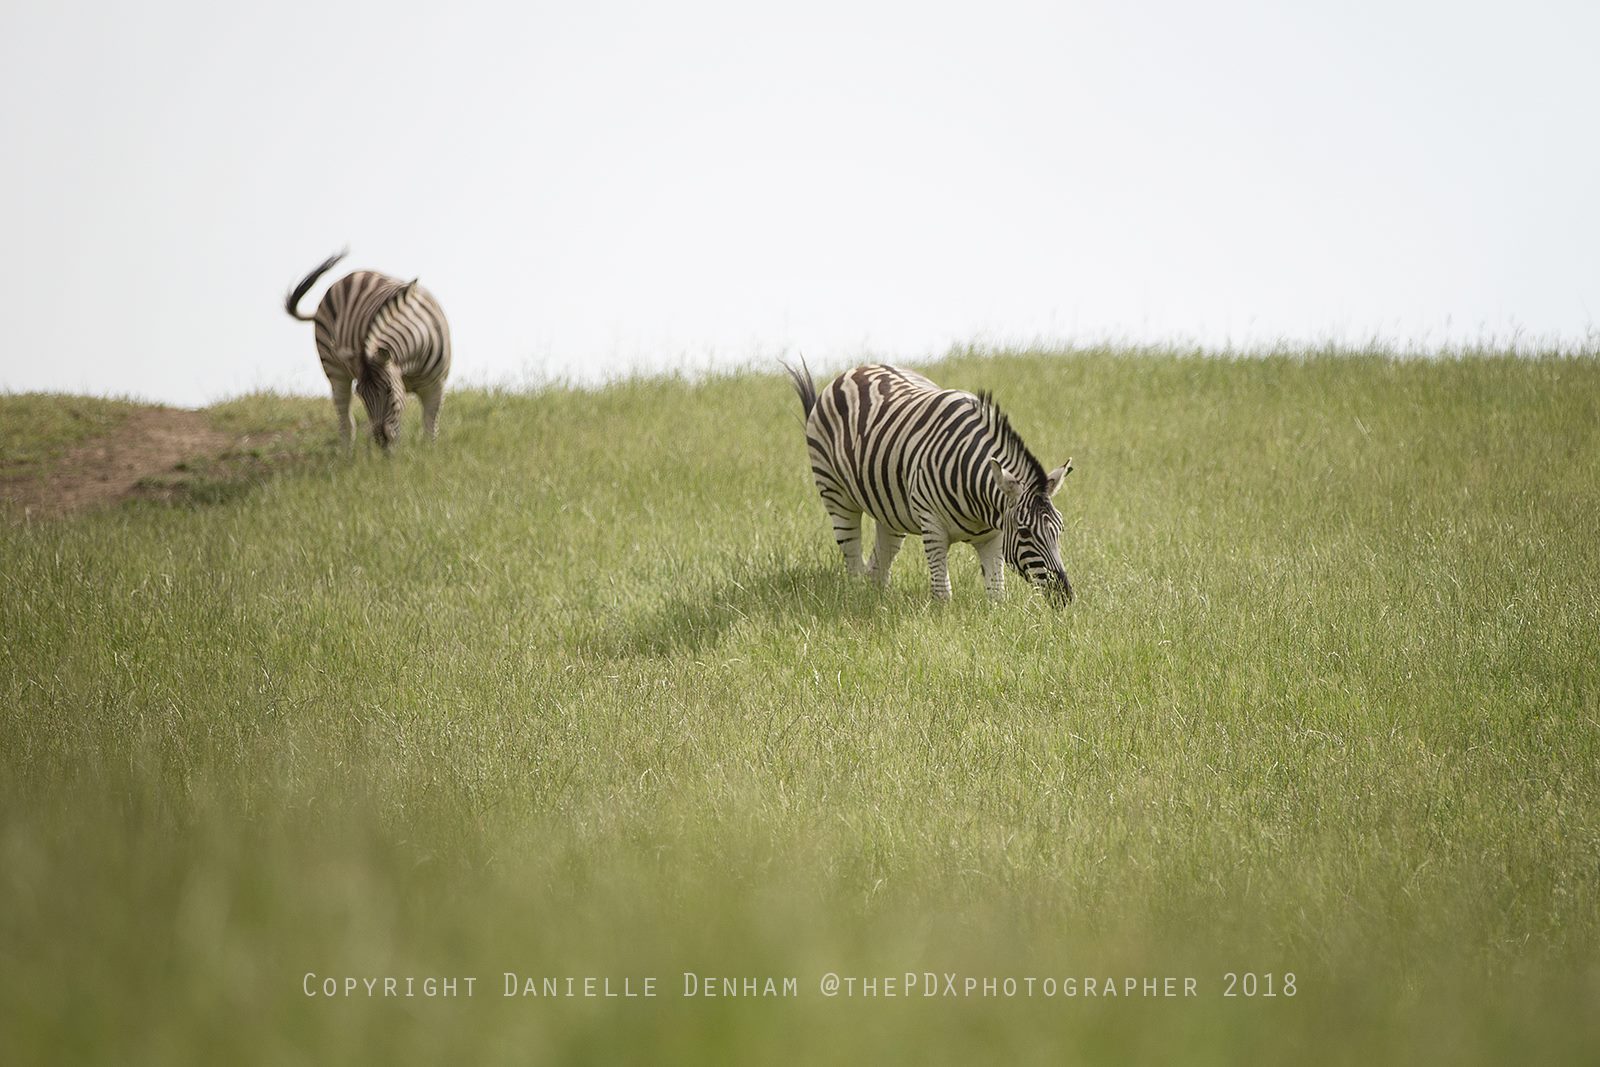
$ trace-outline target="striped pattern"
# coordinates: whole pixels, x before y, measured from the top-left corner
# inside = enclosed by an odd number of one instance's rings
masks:
[[[922,375],[889,366],[870,364],[845,372],[818,393],[809,372],[787,367],[806,413],[805,427],[813,475],[848,570],[887,583],[891,565],[906,536],[920,536],[929,562],[932,595],[940,600],[950,597],[947,557],[951,543],[971,542],[979,555],[987,590],[993,597],[1003,594],[1006,563],[1059,602],[1074,596],[1059,554],[1061,518],[1050,500],[1072,469],[1071,461],[1047,473],[989,395],[941,389]],[[874,518],[876,544],[870,562],[862,562],[862,515]]]
[[[352,388],[364,403],[375,440],[387,451],[398,438],[406,392],[417,394],[423,406],[424,431],[430,440],[436,437],[438,414],[452,359],[447,321],[435,298],[414,280],[407,283],[373,271],[356,271],[338,280],[327,290],[313,316],[301,315],[297,305],[318,279],[344,257],[342,253],[326,260],[303,279],[288,296],[285,310],[298,320],[314,322],[316,347],[330,384],[343,442],[350,444],[352,432],[350,405]]]

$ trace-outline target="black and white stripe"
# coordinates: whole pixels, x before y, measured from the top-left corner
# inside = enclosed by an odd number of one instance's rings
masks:
[[[1072,468],[1071,461],[1047,473],[990,396],[943,389],[919,374],[881,364],[846,371],[818,393],[809,372],[786,367],[805,408],[807,440],[813,474],[848,569],[886,584],[892,562],[906,536],[921,536],[929,564],[933,597],[950,597],[947,557],[950,543],[971,542],[978,554],[989,594],[1002,594],[1006,563],[1057,601],[1070,601],[1074,593],[1059,556],[1061,517],[1050,501]],[[876,542],[870,563],[862,559],[862,514],[874,518]]]
[[[452,359],[448,325],[437,300],[414,280],[407,283],[373,271],[355,271],[330,286],[312,316],[301,315],[297,305],[316,282],[346,254],[341,252],[320,264],[293,289],[286,300],[286,311],[296,319],[314,322],[316,346],[332,391],[342,439],[348,446],[352,431],[350,408],[352,385],[366,408],[375,440],[387,451],[398,438],[406,392],[416,393],[422,403],[424,430],[430,440],[436,436],[438,414]]]

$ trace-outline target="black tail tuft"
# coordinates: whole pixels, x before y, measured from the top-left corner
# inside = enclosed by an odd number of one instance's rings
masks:
[[[780,364],[789,375],[802,403],[805,414],[808,418],[817,402],[817,394],[814,382],[802,354],[801,359],[802,370],[797,370],[785,361],[780,360]]]
[[[298,310],[299,302],[323,274],[325,273],[348,253],[347,248],[325,260],[297,284],[286,297],[285,308],[291,317],[301,321],[311,321],[315,315],[301,315]]]

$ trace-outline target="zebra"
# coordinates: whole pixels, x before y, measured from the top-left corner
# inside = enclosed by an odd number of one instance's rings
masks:
[[[406,392],[416,392],[422,404],[424,430],[429,440],[436,438],[438,414],[452,358],[448,325],[437,300],[414,280],[407,283],[374,271],[356,271],[341,278],[327,290],[312,317],[299,313],[298,304],[312,286],[347,253],[342,251],[321,263],[292,289],[285,300],[286,311],[297,320],[314,322],[316,344],[323,369],[329,381],[343,445],[350,447],[352,432],[350,409],[352,383],[366,409],[374,438],[387,454],[398,437]]]
[[[929,565],[932,597],[945,601],[952,595],[946,560],[951,542],[972,542],[977,552],[990,597],[1002,596],[1006,563],[1060,606],[1075,596],[1060,557],[1061,516],[1050,501],[1073,468],[1071,460],[1047,473],[990,395],[942,389],[921,374],[885,365],[864,365],[839,375],[819,394],[809,371],[784,364],[804,408],[806,437],[813,475],[848,571],[887,585],[891,565],[906,535],[920,535]],[[862,514],[874,518],[876,543],[870,562],[862,559]]]

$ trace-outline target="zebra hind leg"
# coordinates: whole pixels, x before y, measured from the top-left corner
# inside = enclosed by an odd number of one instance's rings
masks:
[[[947,602],[951,596],[951,587],[948,571],[948,554],[949,540],[943,531],[925,527],[922,538],[930,573],[930,591],[934,599]]]
[[[904,536],[891,530],[881,521],[875,521],[876,542],[874,552],[867,570],[880,587],[887,587],[893,562],[903,543]]]
[[[835,510],[830,505],[829,512],[835,539],[843,555],[848,573],[855,576],[867,574],[868,570],[863,560],[861,538],[862,513],[858,512],[853,513]]]

